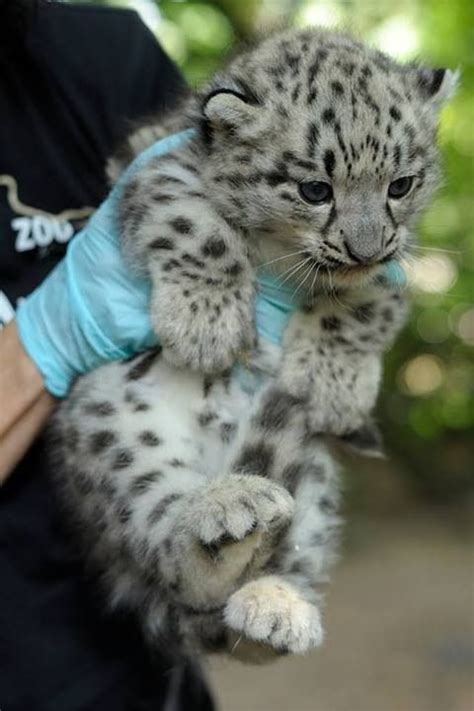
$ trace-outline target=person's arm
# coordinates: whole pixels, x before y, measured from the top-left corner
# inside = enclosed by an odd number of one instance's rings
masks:
[[[45,423],[54,406],[54,399],[45,389],[42,377],[35,365],[25,351],[19,339],[15,322],[11,322],[0,334],[0,483],[2,483],[27,450]]]
[[[48,392],[43,392],[30,408],[20,417],[0,440],[0,486],[2,485],[28,450],[45,425],[54,407],[54,400]]]

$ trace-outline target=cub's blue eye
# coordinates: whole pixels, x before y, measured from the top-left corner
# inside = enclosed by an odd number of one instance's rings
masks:
[[[388,196],[393,199],[400,199],[407,195],[411,188],[413,183],[413,176],[408,176],[406,177],[402,177],[392,182],[389,186],[388,192]]]
[[[300,196],[307,202],[314,204],[321,204],[329,202],[332,199],[333,195],[332,187],[328,184],[324,182],[315,181],[313,182],[306,182],[298,184]]]

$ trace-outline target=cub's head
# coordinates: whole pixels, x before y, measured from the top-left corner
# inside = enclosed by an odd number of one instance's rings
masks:
[[[253,245],[261,261],[271,260],[279,273],[303,258],[341,285],[376,273],[384,261],[401,257],[408,244],[411,228],[439,182],[440,174],[436,144],[436,131],[440,107],[454,92],[458,74],[442,69],[427,69],[414,64],[402,65],[344,35],[315,30],[288,32],[271,37],[255,49],[239,57],[201,94],[202,136],[208,155],[205,171],[211,197],[235,224],[252,232]]]

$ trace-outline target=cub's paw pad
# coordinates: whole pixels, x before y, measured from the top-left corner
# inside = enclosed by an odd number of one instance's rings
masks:
[[[233,630],[240,633],[246,638],[270,645],[277,650],[298,654],[302,654],[320,645],[323,639],[320,613],[317,607],[306,601],[296,588],[277,576],[268,576],[248,583],[234,593],[228,601],[224,615],[226,624]]]

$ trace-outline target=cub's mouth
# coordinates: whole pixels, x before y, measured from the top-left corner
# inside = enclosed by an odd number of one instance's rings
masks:
[[[379,262],[380,263],[349,265],[339,266],[336,268],[330,267],[331,277],[335,284],[342,286],[347,286],[354,285],[358,283],[364,283],[384,272],[384,264]]]
[[[359,275],[362,276],[376,272],[383,268],[383,262],[375,262],[367,264],[349,264],[335,268],[331,267],[331,271],[342,278],[347,277],[353,278]]]
[[[329,264],[319,269],[318,276],[318,282],[323,288],[336,289],[345,289],[367,285],[376,279],[386,275],[388,264],[383,261],[366,264]],[[315,284],[317,290],[317,285]]]

